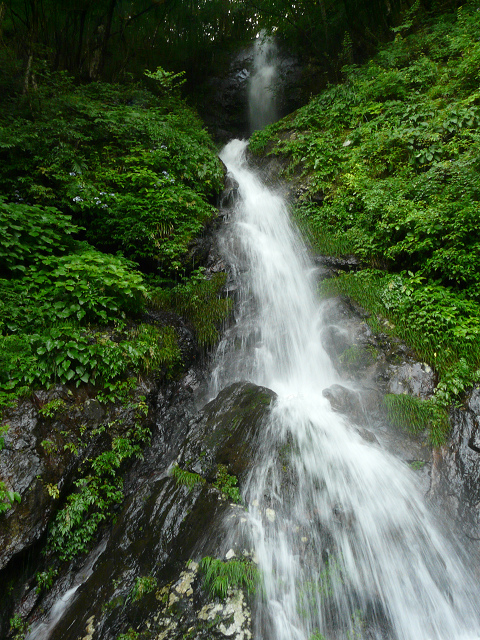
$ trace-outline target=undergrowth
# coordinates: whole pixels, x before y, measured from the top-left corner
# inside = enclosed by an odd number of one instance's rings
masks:
[[[153,302],[157,307],[173,311],[185,317],[194,328],[197,340],[202,347],[209,348],[217,343],[219,336],[218,328],[231,311],[233,303],[231,299],[222,295],[222,290],[225,284],[226,275],[222,273],[213,274],[208,280],[205,276],[202,268],[198,268],[189,277],[170,289],[153,288],[151,296]]]
[[[56,383],[93,384],[100,388],[136,373],[162,368],[171,379],[181,370],[181,357],[174,326],[149,326],[138,321],[143,312],[158,305],[185,316],[195,329],[201,346],[210,347],[218,337],[217,328],[230,309],[231,302],[219,295],[223,282],[220,274],[207,281],[193,266],[188,247],[214,213],[213,198],[222,186],[223,173],[211,140],[196,115],[178,95],[176,80],[161,68],[147,74],[159,87],[148,92],[141,84],[120,86],[100,82],[76,87],[66,74],[50,72],[45,68],[28,96],[14,94],[0,117],[0,307],[0,393],[13,396]]]
[[[104,434],[110,441],[108,447],[94,458],[85,461],[81,476],[74,482],[75,490],[67,496],[65,504],[56,514],[49,528],[46,553],[53,553],[60,561],[65,561],[87,551],[101,524],[112,516],[114,506],[123,501],[123,478],[121,474],[122,466],[133,457],[142,458],[142,447],[150,440],[150,431],[145,425],[145,417],[149,409],[143,397],[127,406],[133,413],[132,426],[122,431],[119,421],[99,426],[91,433],[87,433],[76,443],[71,443],[71,447],[75,452],[87,446],[91,438]]]

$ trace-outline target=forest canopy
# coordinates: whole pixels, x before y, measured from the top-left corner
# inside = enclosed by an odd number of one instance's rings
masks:
[[[292,52],[330,68],[340,56],[340,63],[358,62],[360,58],[373,53],[379,42],[391,39],[393,30],[409,10],[421,8],[427,12],[445,9],[447,5],[457,5],[453,0],[295,0],[112,0],[13,0],[0,3],[0,65],[2,69],[1,88],[9,91],[12,80],[22,81],[26,90],[35,74],[41,73],[45,63],[51,71],[64,70],[84,81],[122,81],[141,76],[144,69],[160,65],[171,71],[185,71],[190,82],[202,80],[225,60],[225,55],[251,40],[262,29],[276,33],[277,37]]]

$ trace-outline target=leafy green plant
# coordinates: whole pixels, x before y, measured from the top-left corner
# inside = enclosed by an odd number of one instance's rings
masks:
[[[156,81],[163,92],[172,93],[178,92],[178,90],[186,81],[185,72],[173,73],[175,72],[169,72],[159,66],[154,72],[148,71],[148,70],[144,72],[145,76]]]
[[[48,439],[43,439],[40,444],[45,452],[46,455],[51,455],[57,452],[58,451],[58,447],[53,441]]]
[[[53,207],[45,207],[20,203],[7,203],[5,197],[0,196],[0,233],[2,237],[2,242],[0,246],[0,266],[11,273],[18,275],[25,271],[28,265],[34,264],[41,260],[57,255],[64,254],[73,244],[72,235],[78,232],[79,228],[71,222],[71,217],[63,214]]]
[[[228,590],[232,588],[238,588],[245,589],[248,594],[254,593],[257,587],[259,580],[259,572],[257,568],[251,561],[244,559],[233,559],[227,562],[207,556],[202,559],[199,564],[199,570],[204,578],[204,586],[213,597],[217,597],[223,599],[227,596]]]
[[[66,324],[42,334],[28,334],[0,337],[0,362],[3,366],[0,375],[0,386],[11,391],[22,385],[41,386],[57,381],[64,383],[75,383],[77,387],[82,383],[112,382],[127,374],[129,370],[148,371],[164,366],[166,377],[174,377],[181,368],[182,361],[175,330],[169,326],[158,328],[148,325],[141,325],[128,331],[119,341],[114,340],[111,332],[89,332]]]
[[[52,483],[48,483],[45,487],[48,493],[54,500],[58,499],[60,495],[60,491],[57,484]]]
[[[66,403],[63,399],[57,398],[52,400],[44,405],[39,409],[39,414],[45,417],[50,418],[54,418],[64,411],[65,411],[66,407]],[[43,445],[43,441],[41,444]]]
[[[171,475],[176,481],[179,485],[186,486],[190,491],[198,485],[203,485],[206,481],[203,477],[198,474],[181,468],[176,464],[171,468]]]
[[[130,593],[130,597],[134,602],[139,600],[145,595],[152,592],[156,589],[157,581],[153,576],[144,576],[142,577],[137,577]]]
[[[120,380],[112,382],[106,382],[103,388],[97,394],[96,399],[102,404],[119,402],[124,403],[131,397],[131,394],[136,385],[136,380],[132,377],[125,380]]]
[[[214,486],[227,498],[236,503],[241,503],[241,494],[238,486],[237,488],[238,480],[235,476],[229,474],[226,466],[221,464],[217,466],[216,480]]]
[[[21,617],[19,614],[14,614],[10,621],[10,633],[12,633],[11,637],[15,640],[24,640],[30,629],[30,625],[25,621]]]
[[[41,572],[37,572],[35,576],[37,583],[36,592],[39,593],[43,590],[47,590],[51,588],[53,584],[55,578],[58,574],[58,569],[52,566],[45,571]]]
[[[135,640],[139,637],[139,633],[134,630],[134,629],[130,627],[130,629],[126,632],[128,633],[120,634],[117,638],[117,640]]]
[[[411,469],[415,471],[419,471],[423,469],[425,466],[426,462],[422,460],[415,460],[411,462],[410,461],[409,465]]]
[[[62,322],[93,321],[102,324],[115,321],[126,313],[133,314],[138,313],[144,306],[146,289],[141,275],[133,270],[130,262],[89,249],[87,245],[82,245],[82,249],[79,253],[45,258],[43,262],[27,267],[20,279],[8,280],[0,280],[0,290],[3,294],[2,311],[3,328],[11,332],[35,328],[39,329]]]

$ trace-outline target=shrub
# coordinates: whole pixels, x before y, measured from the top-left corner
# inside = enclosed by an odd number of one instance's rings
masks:
[[[35,387],[48,385],[55,382],[80,384],[85,383],[104,385],[128,374],[128,370],[141,371],[150,371],[164,365],[168,377],[175,376],[181,365],[181,356],[174,329],[170,327],[157,328],[147,325],[142,325],[124,334],[123,339],[114,340],[109,333],[83,331],[69,325],[64,326],[52,328],[48,333],[0,337],[0,385],[2,389],[13,390],[25,384]]]
[[[209,280],[204,276],[202,267],[178,285],[169,290],[156,288],[152,290],[152,301],[160,307],[170,309],[186,317],[195,330],[198,342],[206,348],[213,346],[218,340],[218,326],[228,315],[232,307],[232,299],[221,297],[220,293],[225,283],[226,274],[213,274]]]

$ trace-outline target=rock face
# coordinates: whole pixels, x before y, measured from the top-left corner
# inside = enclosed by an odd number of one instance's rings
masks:
[[[197,89],[197,108],[202,118],[213,137],[224,144],[233,138],[244,138],[250,135],[248,116],[248,86],[252,70],[254,49],[253,44],[236,53],[227,65],[218,67],[218,73]],[[318,82],[317,72],[292,56],[287,52],[278,50],[278,81],[275,87],[279,118],[292,112],[307,100],[312,90],[312,85]]]
[[[433,372],[425,365],[416,361],[414,355],[405,345],[386,334],[374,334],[366,322],[368,314],[345,298],[339,297],[325,301],[323,311],[323,323],[322,342],[344,382],[333,385],[322,392],[328,398],[333,409],[347,416],[357,427],[357,431],[365,440],[382,445],[415,469],[425,493],[428,491],[431,465],[431,449],[424,436],[414,436],[389,424],[383,400],[386,393],[411,393],[420,397],[426,397],[433,392]],[[322,278],[334,274],[341,266],[337,260],[333,266],[319,257],[316,261]],[[349,270],[352,265],[348,264],[344,267]]]
[[[0,520],[0,570],[4,568],[13,557],[38,542],[45,531],[51,515],[66,490],[70,486],[76,471],[87,455],[101,451],[102,445],[99,438],[91,439],[88,447],[77,447],[75,443],[82,427],[84,431],[93,431],[103,422],[111,422],[119,417],[118,412],[111,407],[107,409],[96,400],[89,398],[85,391],[75,396],[65,388],[58,387],[48,392],[37,391],[30,399],[22,401],[8,416],[8,430],[5,437],[5,448],[0,458],[0,476],[8,487],[20,494],[21,502],[7,512]],[[128,421],[123,425],[128,429]]]
[[[471,393],[464,408],[456,408],[451,412],[450,419],[452,430],[448,444],[435,452],[433,460],[432,479],[430,490],[430,496],[439,502],[451,517],[460,522],[468,537],[475,540],[480,539],[480,390],[477,386]]]
[[[137,461],[128,472],[125,484],[125,498],[111,526],[103,530],[96,546],[87,556],[80,556],[61,568],[50,590],[38,590],[32,575],[24,575],[23,584],[17,598],[16,612],[28,618],[31,629],[29,640],[90,638],[114,639],[131,629],[141,632],[141,638],[164,638],[179,640],[186,637],[208,640],[211,636],[247,640],[251,637],[251,619],[247,596],[241,589],[231,588],[223,602],[214,599],[204,588],[197,562],[187,565],[190,559],[197,561],[208,554],[227,559],[236,553],[248,554],[239,541],[236,549],[228,554],[222,520],[226,517],[240,518],[244,508],[231,502],[219,481],[219,464],[231,480],[235,476],[241,485],[254,454],[256,437],[263,424],[274,396],[272,391],[247,383],[237,383],[224,390],[197,415],[193,415],[193,398],[183,397],[187,393],[185,381],[161,392],[158,398],[152,444],[142,461]],[[29,416],[33,429],[36,422]],[[39,559],[36,566],[44,569]]]

